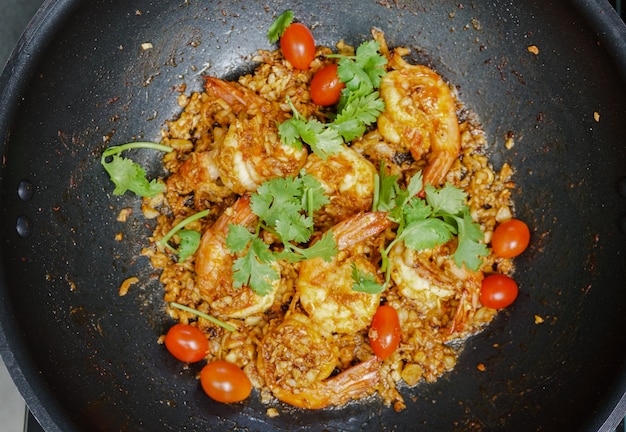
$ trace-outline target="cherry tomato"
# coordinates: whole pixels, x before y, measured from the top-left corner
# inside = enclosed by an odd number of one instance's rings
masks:
[[[213,399],[219,402],[227,403],[238,402],[247,398],[251,394],[252,385],[250,380],[243,370],[234,364],[224,360],[219,360],[206,364],[200,372],[200,379],[201,385],[206,394]]]
[[[294,68],[303,70],[308,69],[315,56],[315,44],[313,36],[310,30],[304,25],[300,23],[291,23],[280,38],[280,46],[284,56]]]
[[[178,323],[170,328],[165,337],[165,345],[168,351],[176,358],[181,361],[190,363],[200,361],[206,356],[208,348],[208,340],[201,330],[196,327],[186,324]]]
[[[528,226],[523,221],[516,219],[511,219],[499,225],[498,225],[494,231],[492,239],[492,249],[497,256],[504,258],[512,258],[521,254],[528,246],[530,239],[530,232]]]
[[[504,308],[513,303],[517,297],[518,293],[518,285],[513,279],[505,275],[499,274],[494,274],[489,276],[488,276],[483,280],[481,288],[480,301],[484,306],[497,309]]]
[[[370,344],[376,356],[383,360],[392,354],[399,345],[401,337],[401,330],[398,315],[395,309],[391,306],[387,305],[383,305],[378,308],[373,318],[368,335],[369,336]]]
[[[339,80],[337,72],[338,68],[337,64],[330,64],[320,69],[314,76],[311,81],[310,88],[311,98],[316,105],[327,106],[338,104],[340,98],[342,89],[345,88],[345,84]]]

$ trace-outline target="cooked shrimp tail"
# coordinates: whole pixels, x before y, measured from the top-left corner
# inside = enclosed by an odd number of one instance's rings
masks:
[[[303,389],[297,392],[286,392],[281,389],[273,393],[278,399],[297,407],[309,409],[321,409],[330,406],[338,406],[343,405],[351,400],[362,398],[373,392],[379,381],[380,377],[380,361],[375,356],[346,370],[313,388]]]
[[[329,378],[338,361],[338,350],[324,335],[319,332],[311,321],[304,315],[296,313],[287,318],[265,336],[262,342],[257,364],[260,373],[276,398],[291,405],[308,409],[320,409],[325,407],[342,405],[352,399],[357,399],[371,394],[375,389],[379,379],[380,360],[374,357],[345,370],[336,376]]]
[[[226,81],[215,77],[205,76],[204,78],[205,86],[205,90],[209,93],[221,99],[228,104],[231,108],[239,106],[243,107],[247,107],[249,103],[249,95],[243,89],[232,82]]]
[[[344,250],[367,239],[379,234],[387,228],[391,226],[391,222],[387,217],[387,212],[369,212],[358,214],[333,226],[332,231],[339,250]]]

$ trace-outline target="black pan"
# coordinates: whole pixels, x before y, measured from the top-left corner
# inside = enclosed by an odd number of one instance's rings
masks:
[[[1,188],[0,337],[3,359],[32,411],[47,431],[343,430],[348,431],[538,431],[609,430],[624,415],[626,382],[626,97],[626,29],[606,1],[518,0],[492,2],[427,0],[415,1],[162,1],[63,0],[46,2],[29,26],[0,79]],[[254,68],[248,57],[259,48],[270,48],[264,35],[275,15],[290,7],[301,21],[313,26],[318,44],[332,45],[342,38],[355,45],[368,37],[372,25],[385,30],[389,44],[411,46],[413,60],[429,64],[459,89],[460,98],[484,121],[496,168],[506,161],[517,168],[517,215],[532,226],[532,246],[517,262],[521,294],[514,305],[501,313],[485,332],[469,339],[456,368],[437,382],[403,390],[409,407],[398,414],[376,400],[339,409],[310,412],[281,407],[281,415],[270,420],[256,393],[243,404],[221,405],[205,397],[194,377],[200,366],[183,367],[155,341],[172,323],[164,313],[161,287],[147,260],[138,256],[150,232],[134,196],[112,197],[112,186],[98,160],[105,146],[140,139],[156,140],[165,121],[178,114],[176,87],[186,82],[188,92],[201,89],[201,71],[229,78]],[[134,154],[153,176],[164,174],[154,153]],[[120,281],[137,274],[143,282],[123,298],[116,295]],[[117,211],[132,206],[135,214],[127,224],[114,221]],[[508,151],[503,143],[511,133],[516,144]],[[538,56],[526,50],[531,44],[539,48]],[[143,42],[151,42],[153,49],[141,50]]]

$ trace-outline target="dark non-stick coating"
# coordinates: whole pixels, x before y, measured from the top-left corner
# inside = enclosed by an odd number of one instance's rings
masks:
[[[625,345],[626,313],[626,107],[626,32],[607,4],[579,0],[571,4],[562,0],[458,1],[431,0],[413,1],[164,1],[62,0],[46,2],[27,30],[0,80],[2,158],[1,179],[0,338],[3,359],[34,414],[48,431],[280,430],[569,431],[607,428],[626,389]],[[186,367],[170,357],[156,340],[172,323],[165,314],[158,276],[139,252],[147,243],[151,223],[141,216],[139,199],[130,195],[112,197],[113,187],[98,161],[104,147],[137,139],[158,140],[160,127],[180,111],[176,101],[180,85],[186,83],[188,92],[201,89],[202,73],[231,78],[254,67],[249,57],[260,48],[271,48],[264,35],[274,16],[288,8],[312,28],[318,43],[331,46],[342,38],[354,45],[366,39],[373,25],[385,30],[389,44],[410,46],[413,60],[429,64],[458,88],[460,98],[484,122],[496,169],[506,161],[515,167],[517,215],[532,226],[532,245],[516,264],[521,293],[516,303],[501,313],[483,333],[469,339],[455,369],[436,382],[402,390],[409,407],[398,414],[375,399],[338,409],[310,412],[278,406],[281,415],[269,419],[255,391],[245,403],[223,406],[205,397],[194,377],[200,365]],[[148,168],[149,176],[163,175],[157,154],[138,151],[132,156]],[[142,281],[121,298],[116,292],[123,279],[137,275]],[[119,223],[114,218],[124,206],[135,209],[128,223]],[[514,148],[504,148],[506,136],[514,137]],[[539,49],[538,55],[527,51],[532,44]],[[598,30],[598,24],[610,24],[608,30]]]

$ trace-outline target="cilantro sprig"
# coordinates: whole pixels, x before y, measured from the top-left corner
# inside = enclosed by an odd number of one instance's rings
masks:
[[[160,245],[168,248],[173,252],[178,254],[178,262],[183,262],[188,257],[194,254],[198,248],[201,240],[201,235],[198,231],[186,229],[183,228],[190,223],[205,217],[209,214],[209,210],[205,210],[194,214],[186,218],[173,227],[170,231],[157,242]],[[179,243],[178,250],[169,244],[169,240],[178,233]]]
[[[306,119],[298,112],[289,99],[287,99],[293,113],[293,117],[278,125],[278,131],[281,138],[282,142],[298,149],[302,148],[303,142],[309,145],[312,151],[321,158],[325,159],[329,156],[340,152],[344,142],[338,131],[316,119]]]
[[[293,21],[294,15],[292,10],[287,10],[280,14],[276,19],[271,25],[268,31],[267,36],[270,43],[274,43],[278,41],[287,28]]]
[[[336,54],[330,54],[326,57],[339,58],[338,69],[338,77],[345,85],[333,121],[328,123],[323,123],[315,119],[305,119],[288,100],[293,112],[293,117],[279,125],[279,134],[283,143],[300,148],[304,143],[308,144],[313,152],[323,159],[342,150],[344,142],[348,143],[364,134],[368,126],[375,122],[385,108],[384,103],[377,90],[386,71],[385,66],[387,62],[386,58],[379,53],[380,45],[377,41],[366,41],[358,47],[354,56],[347,56]]]
[[[398,224],[396,237],[382,253],[383,260],[382,269],[386,274],[386,281],[390,276],[388,265],[388,254],[396,243],[403,241],[408,248],[418,251],[428,249],[447,242],[457,235],[458,245],[453,255],[454,263],[461,268],[464,264],[469,270],[478,270],[482,262],[480,257],[488,255],[488,248],[481,241],[485,238],[479,225],[473,221],[466,203],[466,193],[448,183],[442,188],[438,189],[429,184],[424,185],[421,172],[414,175],[410,180],[406,190],[399,187],[397,176],[387,176],[382,166],[378,175],[374,210],[388,211],[390,219]],[[423,189],[424,199],[418,195]]]
[[[142,148],[147,149],[152,149],[165,152],[170,152],[174,149],[165,145],[149,142],[133,142],[107,148],[103,153],[101,157],[101,163],[109,175],[111,180],[116,186],[113,192],[114,195],[122,195],[128,190],[142,197],[152,197],[165,191],[165,187],[155,179],[149,182],[146,178],[146,172],[140,165],[127,158],[121,157],[120,153],[127,150]]]
[[[251,210],[260,218],[254,234],[242,226],[230,224],[226,240],[226,244],[232,253],[239,254],[233,265],[233,278],[235,286],[248,286],[259,295],[265,295],[272,291],[272,283],[280,277],[275,268],[276,262],[280,260],[295,262],[311,258],[320,257],[329,261],[337,252],[337,245],[330,231],[309,247],[301,246],[309,242],[313,233],[313,213],[329,202],[320,183],[312,175],[302,173],[297,177],[278,178],[265,182],[251,195],[250,202]],[[269,245],[263,241],[260,235],[262,229],[272,234],[282,243],[283,247],[281,251],[270,250]]]
[[[356,263],[352,262],[352,271],[351,275],[353,282],[352,290],[355,291],[362,292],[370,294],[376,294],[380,293],[384,291],[385,287],[377,281],[373,274],[366,272],[362,270],[357,267]]]

